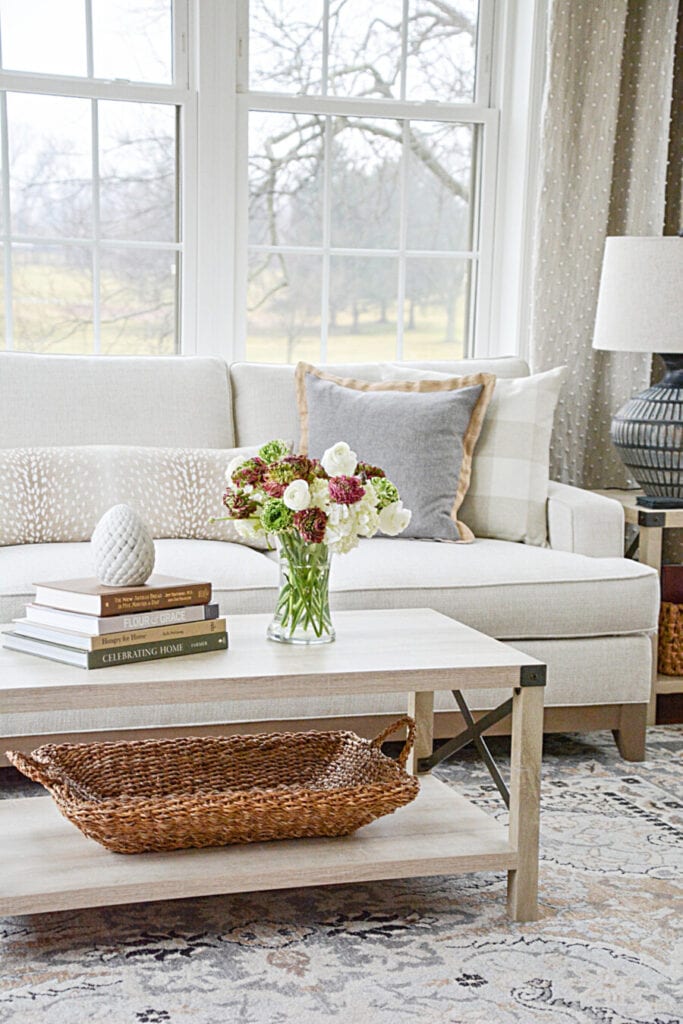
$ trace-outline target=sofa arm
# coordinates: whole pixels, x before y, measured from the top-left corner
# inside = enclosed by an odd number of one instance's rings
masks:
[[[593,557],[624,557],[624,511],[622,505],[616,500],[568,485],[550,481],[547,510],[550,547],[557,550],[568,551]]]

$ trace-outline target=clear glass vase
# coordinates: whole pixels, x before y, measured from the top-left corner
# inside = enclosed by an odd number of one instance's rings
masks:
[[[281,535],[278,539],[280,576],[278,601],[274,617],[267,630],[268,639],[280,642],[307,645],[329,643],[335,640],[335,633],[331,620],[329,605],[329,579],[331,555],[326,545],[307,543],[297,536]]]

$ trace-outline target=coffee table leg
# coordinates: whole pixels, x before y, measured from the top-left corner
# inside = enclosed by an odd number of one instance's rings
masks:
[[[518,853],[518,868],[508,872],[508,908],[511,918],[517,921],[532,921],[537,919],[540,781],[542,752],[544,687],[530,686],[516,689],[513,697],[509,827],[510,841]]]
[[[432,754],[433,744],[433,718],[434,696],[433,691],[421,691],[408,694],[408,714],[416,720],[415,742],[407,763],[407,771],[411,774],[418,774],[417,764],[420,758],[427,757]]]

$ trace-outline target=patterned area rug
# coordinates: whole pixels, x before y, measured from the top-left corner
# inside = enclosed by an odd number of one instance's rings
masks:
[[[667,726],[649,731],[648,760],[639,766],[622,762],[609,735],[548,738],[544,755],[542,920],[531,925],[513,925],[505,917],[505,883],[501,875],[483,874],[176,901],[1,920],[0,1022],[11,1024],[285,1024],[316,1024],[335,1020],[377,1024],[623,1024],[681,1024],[683,1020],[682,942],[683,794],[681,763],[683,727]],[[497,793],[474,756],[467,754],[439,774],[502,818]],[[0,771],[2,797],[24,795],[30,786],[9,769]],[[491,741],[504,766],[508,749],[505,740]]]

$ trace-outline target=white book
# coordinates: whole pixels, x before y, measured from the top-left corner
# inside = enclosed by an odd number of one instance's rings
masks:
[[[176,623],[153,627],[94,636],[30,621],[25,619],[14,619],[12,635],[20,636],[81,650],[90,651],[111,650],[123,647],[142,645],[156,642],[169,641],[226,632],[226,620],[222,618],[185,623]]]
[[[47,606],[33,603],[26,606],[26,618],[30,621],[57,628],[65,629],[93,636],[105,635],[109,633],[129,631],[218,618],[219,606],[215,604],[182,606],[183,607],[102,617],[57,609]]]

